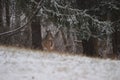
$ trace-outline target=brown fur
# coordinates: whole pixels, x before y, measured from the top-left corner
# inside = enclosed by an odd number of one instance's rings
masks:
[[[52,33],[49,31],[47,31],[47,33],[45,37],[42,41],[42,44],[43,50],[48,51],[53,51],[54,49],[54,43],[53,39],[54,41]]]

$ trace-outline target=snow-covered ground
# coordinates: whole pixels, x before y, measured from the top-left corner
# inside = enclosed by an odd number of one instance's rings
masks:
[[[6,47],[8,48],[2,47],[0,47],[0,80],[120,80],[120,61],[108,60],[109,59],[105,60],[95,59],[84,57],[79,56],[65,55],[55,54],[54,52],[48,53],[37,51],[36,51],[14,48]]]

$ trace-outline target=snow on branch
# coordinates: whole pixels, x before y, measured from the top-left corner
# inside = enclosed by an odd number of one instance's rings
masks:
[[[97,37],[95,36],[97,35],[92,34],[90,28],[89,30],[90,26],[95,27],[97,28],[95,29],[99,29],[100,32],[103,32],[98,35],[96,36],[100,36],[105,34],[109,34],[113,32],[113,27],[111,27],[112,23],[111,21],[100,21],[99,19],[95,18],[89,14],[87,13],[91,10],[87,9],[83,10],[75,9],[69,6],[67,5],[69,4],[61,4],[55,0],[52,0],[51,6],[47,6],[49,5],[43,7],[43,9],[46,15],[50,14],[48,13],[52,14],[52,18],[54,18],[55,15],[55,17],[58,21],[58,25],[60,22],[60,24],[64,26],[64,25],[67,26],[68,26],[68,24],[71,26],[79,26],[81,30],[83,27],[83,31],[82,32],[89,35],[90,37],[91,35]],[[92,26],[91,23],[88,22],[90,21],[92,22]],[[80,22],[80,26],[79,24]],[[67,22],[67,25],[66,24]]]
[[[56,4],[58,8],[70,10],[72,13],[67,14],[69,13],[62,13],[54,11],[55,10],[48,9],[45,7],[43,7],[44,10],[50,13],[56,14],[58,16],[63,16],[72,17],[73,15],[76,16],[81,16],[90,18],[91,20],[99,24],[106,24],[106,21],[99,21],[99,20],[94,18],[85,12],[89,11],[86,9],[87,10],[82,10],[70,8],[65,6],[64,8],[61,4],[60,6],[56,1],[55,4]],[[75,13],[76,13],[76,14],[75,15]]]
[[[120,10],[120,8],[116,5],[120,5],[120,3],[116,2],[110,2],[104,1],[106,2],[102,2],[101,1],[100,6],[104,6],[108,5],[109,7],[109,8],[117,10]]]

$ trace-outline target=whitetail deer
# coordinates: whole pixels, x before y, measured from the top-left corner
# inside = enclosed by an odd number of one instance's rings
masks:
[[[53,36],[50,30],[49,30],[45,32],[47,32],[47,33],[45,37],[42,41],[42,44],[43,50],[48,51],[52,51],[54,48],[54,43],[53,39],[54,41]]]

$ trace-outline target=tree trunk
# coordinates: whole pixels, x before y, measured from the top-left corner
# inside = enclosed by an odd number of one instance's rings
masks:
[[[2,33],[8,30],[9,27],[6,26],[6,0],[0,0],[0,33]],[[6,42],[10,42],[8,40],[8,37],[2,36],[0,36],[0,44],[4,45],[8,43]]]
[[[0,0],[0,33],[4,32],[3,31],[3,23],[2,19],[3,13],[2,15],[3,11],[2,0]],[[4,43],[3,42],[2,36],[0,36],[0,44]]]
[[[35,16],[31,24],[32,34],[32,47],[35,49],[41,49],[42,51],[42,42],[41,29],[40,21],[40,17]]]
[[[10,14],[11,12],[10,17],[10,30],[16,29],[16,28],[20,27],[20,16],[16,16],[19,15],[18,11],[20,11],[16,9],[18,9],[16,3],[16,1],[15,0],[11,0],[10,3]],[[10,36],[11,38],[11,45],[18,46],[20,46],[23,45],[19,43],[22,42],[20,37],[20,33],[16,33],[18,34],[14,34]]]
[[[0,0],[0,32],[2,32],[3,22],[2,23],[2,19],[3,13],[2,15],[3,9],[2,3],[3,5],[2,0]],[[0,40],[0,42],[1,42],[1,41]]]
[[[113,23],[115,24],[111,26],[114,27],[114,31],[112,35],[112,43],[113,49],[113,53],[116,58],[117,56],[119,60],[120,58],[120,27],[119,29],[120,25],[119,27],[120,23],[118,22],[117,23]],[[118,21],[120,19],[120,9],[119,11],[117,10],[113,10],[111,14],[111,21],[114,22]]]
[[[6,8],[6,27],[8,27],[9,29],[10,25],[10,17],[9,6],[9,2],[10,4],[9,0],[6,0],[5,4],[6,6],[5,10]]]
[[[83,52],[85,55],[93,57],[94,56],[98,56],[98,40],[96,38],[92,38],[92,37],[88,40],[82,40],[83,50]]]
[[[4,4],[5,8],[5,12],[4,10],[5,14],[4,12],[5,16],[5,20],[4,21],[5,23],[4,28],[5,26],[5,31],[9,31],[10,29],[10,10],[9,12],[10,8],[10,1],[8,0],[4,0],[5,2],[5,6]],[[6,37],[8,36],[4,37],[6,38],[6,43],[4,44],[9,45],[10,43],[10,37]]]
[[[113,54],[117,57],[119,57],[120,55],[120,32],[115,30],[115,31],[112,35],[112,40],[113,50]]]

